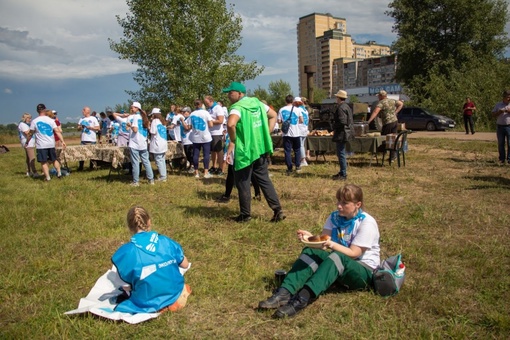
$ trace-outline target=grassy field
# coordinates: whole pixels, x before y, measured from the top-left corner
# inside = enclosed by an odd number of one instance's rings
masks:
[[[302,228],[319,233],[328,214],[335,209],[335,192],[341,184],[329,178],[338,171],[332,155],[327,162],[313,162],[298,176],[286,176],[281,152],[277,152],[270,172],[288,218],[280,224],[269,224],[272,213],[265,202],[253,202],[253,221],[240,225],[228,219],[238,214],[237,199],[223,206],[213,199],[223,193],[224,179],[200,180],[176,173],[171,174],[168,182],[131,188],[129,176],[115,175],[112,182],[106,183],[107,169],[72,173],[69,177],[47,183],[25,177],[22,150],[18,147],[0,156],[1,188],[0,241],[2,274],[0,278],[0,338],[10,339],[77,338],[200,338],[309,339],[313,338],[382,339],[392,338],[413,339],[509,339],[510,332],[510,166],[498,166],[495,142],[411,139],[405,168],[368,166],[368,154],[349,158],[348,180],[364,188],[366,209],[379,223],[382,250],[388,254],[402,252],[407,268],[406,282],[399,296],[385,299],[368,292],[328,292],[293,319],[273,320],[270,312],[256,311],[257,302],[272,294],[274,270],[288,269],[303,248],[295,237],[295,229]],[[129,239],[124,217],[132,204],[141,204],[151,212],[154,229],[179,241],[193,265],[185,276],[193,291],[185,309],[176,313],[166,313],[154,320],[134,326],[102,320],[88,315],[67,317],[63,312],[76,308],[80,298],[86,295],[98,277],[111,267],[110,257],[117,248]]]

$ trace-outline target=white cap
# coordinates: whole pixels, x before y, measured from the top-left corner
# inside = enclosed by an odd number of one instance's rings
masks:
[[[138,102],[133,102],[133,104],[131,106],[138,108],[139,110],[143,109],[141,107],[141,104]]]
[[[158,108],[153,108],[151,112],[151,116],[153,114],[159,113],[160,115],[161,111],[159,108]]]

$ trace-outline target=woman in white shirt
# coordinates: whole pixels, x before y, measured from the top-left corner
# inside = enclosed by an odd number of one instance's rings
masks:
[[[270,298],[259,303],[259,309],[277,309],[273,317],[278,318],[291,317],[295,315],[316,299],[335,282],[347,286],[349,290],[362,290],[372,288],[372,281],[373,270],[380,264],[379,228],[374,218],[363,210],[363,193],[361,188],[352,184],[348,184],[338,190],[336,194],[336,210],[329,215],[324,225],[321,237],[315,236],[319,241],[313,240],[320,248],[305,247],[280,286]],[[298,229],[297,234],[299,240],[312,242],[312,232]]]
[[[150,152],[153,156],[159,172],[160,177],[159,177],[158,181],[165,182],[167,181],[167,173],[166,166],[165,155],[168,149],[167,134],[167,129],[163,123],[163,119],[160,108],[154,108],[151,113],[150,139],[150,143],[149,148]]]
[[[150,161],[149,160],[149,154],[147,146],[147,141],[149,125],[149,121],[146,113],[141,108],[141,104],[138,102],[132,102],[131,111],[133,114],[128,117],[127,128],[130,129],[130,137],[128,146],[130,150],[132,166],[132,171],[133,179],[132,186],[139,186],[140,162],[142,162],[146,170],[146,174],[149,184],[154,184],[154,177]]]
[[[203,101],[196,99],[194,103],[196,109],[190,114],[191,128],[190,139],[193,144],[193,163],[195,171],[195,177],[199,179],[198,165],[200,150],[203,149],[204,178],[210,178],[213,176],[208,172],[209,167],[211,146],[212,137],[209,130],[213,125],[213,120],[208,111],[202,109]]]
[[[28,113],[24,113],[21,118],[21,120],[18,125],[19,137],[21,144],[22,148],[24,148],[26,157],[26,162],[27,170],[26,175],[36,178],[40,176],[37,171],[35,165],[35,138],[32,138],[25,149],[25,142],[26,144],[28,134],[30,130],[30,124],[33,117]]]

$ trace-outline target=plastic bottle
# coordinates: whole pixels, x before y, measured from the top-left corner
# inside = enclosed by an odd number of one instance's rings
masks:
[[[403,276],[403,275],[405,271],[405,267],[404,263],[400,263],[398,267],[395,272],[395,275],[398,276]]]

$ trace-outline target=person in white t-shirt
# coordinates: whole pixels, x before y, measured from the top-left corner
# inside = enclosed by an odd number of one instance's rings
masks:
[[[302,108],[293,105],[294,99],[293,95],[288,95],[285,99],[286,105],[279,110],[277,120],[281,127],[283,122],[288,121],[290,122],[290,127],[288,131],[283,133],[283,142],[285,158],[285,162],[287,166],[286,174],[290,175],[293,169],[292,156],[292,151],[294,151],[294,163],[297,171],[301,170],[300,164],[301,160],[301,138],[300,140],[301,134],[299,124],[303,123]]]
[[[173,128],[169,128],[172,123],[174,116],[175,116],[176,106],[175,104],[172,104],[170,108],[170,112],[167,113],[166,118],[166,123],[168,130],[168,140],[175,140],[175,137]]]
[[[304,104],[304,100],[300,97],[295,97],[293,103],[293,105],[300,108],[302,112],[303,122],[299,123],[300,139],[300,167],[308,166],[306,159],[306,153],[305,142],[308,135],[309,114]]]
[[[223,146],[224,130],[225,116],[224,111],[222,106],[215,102],[212,96],[209,95],[204,97],[204,103],[207,107],[208,111],[212,118],[213,126],[209,130],[211,134],[212,138],[211,147],[211,160],[212,166],[209,170],[210,174],[222,175],[224,174],[222,170],[223,156]]]
[[[78,130],[81,131],[81,145],[85,145],[96,144],[97,138],[97,133],[100,129],[98,120],[95,116],[91,116],[91,111],[89,107],[85,106],[82,110],[83,117],[79,119],[78,126]],[[84,167],[84,161],[80,161],[78,171],[82,171]],[[90,166],[92,170],[92,163],[91,161]]]
[[[127,126],[129,114],[126,114],[122,109],[120,113],[114,113],[112,114],[115,120],[119,125],[117,141],[116,146],[123,147],[129,146],[128,145],[130,132]]]
[[[322,294],[335,282],[347,286],[349,290],[360,290],[372,288],[372,272],[380,263],[379,229],[376,220],[363,210],[363,193],[361,188],[352,184],[348,184],[338,190],[336,194],[336,210],[329,215],[324,225],[321,237],[318,242],[322,249],[305,247],[280,286],[270,298],[259,303],[259,309],[278,309],[273,316],[277,318],[282,318],[294,316]],[[298,239],[305,242],[314,235],[310,232],[303,230],[297,230]]]
[[[133,183],[132,181],[131,186],[139,186],[140,160],[146,169],[146,175],[150,185],[154,185],[154,176],[149,158],[149,153],[147,144],[148,132],[150,125],[146,112],[142,110],[140,102],[134,102],[131,106],[131,114],[128,118],[127,128],[130,130],[130,137],[128,146],[130,150],[132,169]]]
[[[203,105],[202,101],[197,98],[194,102],[195,110],[190,114],[191,128],[191,132],[189,138],[193,144],[193,163],[195,171],[195,177],[199,179],[198,165],[200,150],[203,149],[204,178],[210,178],[213,176],[209,173],[210,151],[212,138],[209,130],[213,125],[213,120],[208,111],[202,109]]]
[[[35,165],[35,138],[31,139],[29,144],[25,148],[25,146],[30,129],[30,124],[33,117],[28,113],[24,113],[21,118],[21,120],[18,125],[18,129],[20,141],[22,147],[25,151],[27,171],[26,175],[30,177],[36,178],[40,176],[37,171]]]
[[[181,121],[185,119],[182,113],[182,109],[180,107],[176,107],[174,111],[175,113],[172,120],[170,125],[166,128],[174,130],[173,131],[174,139],[178,142],[182,142],[181,133]]]
[[[184,107],[181,111],[183,118],[180,125],[181,130],[180,133],[182,141],[184,152],[186,156],[187,164],[188,169],[189,167],[189,173],[193,173],[195,172],[193,164],[193,144],[189,137],[191,133],[191,118],[190,120],[191,109],[188,107]]]
[[[162,116],[160,108],[153,108],[151,115],[150,138],[149,152],[153,155],[154,159],[159,172],[159,177],[158,181],[165,182],[167,181],[167,173],[165,157],[168,148],[167,135],[167,131],[166,127],[163,123],[164,120]]]
[[[31,121],[30,128],[24,147],[28,147],[33,135],[35,138],[35,144],[37,151],[37,159],[41,164],[42,170],[45,177],[45,181],[50,181],[49,166],[49,162],[52,162],[57,172],[57,177],[62,178],[60,167],[60,163],[57,158],[55,147],[55,140],[54,135],[56,133],[62,143],[64,149],[66,146],[62,135],[54,120],[47,116],[52,110],[46,110],[44,104],[39,104],[37,107],[37,111],[39,112],[39,116]]]

